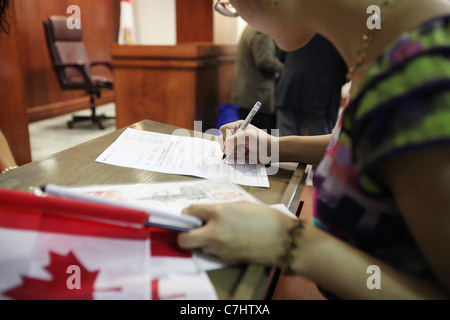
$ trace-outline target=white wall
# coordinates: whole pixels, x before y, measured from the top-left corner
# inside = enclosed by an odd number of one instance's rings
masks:
[[[219,13],[214,11],[213,20],[214,18],[213,25],[214,26],[213,39],[214,43],[219,44],[237,44],[239,41],[242,32],[247,24],[241,17],[233,18],[224,16]],[[216,0],[212,0],[211,9],[216,2]]]
[[[176,38],[176,13],[175,0],[132,0],[137,41],[136,44],[145,45],[175,45],[177,41]]]
[[[240,38],[241,34],[243,30],[247,24],[242,18],[232,18],[226,17],[216,12],[215,12],[213,17],[214,21],[213,22],[214,28],[213,39],[214,43],[219,44],[237,44]]]
[[[241,18],[239,18],[237,22],[237,40],[238,42],[240,38],[243,31],[247,25],[246,21],[245,21]]]
[[[136,38],[136,44],[145,45],[174,45],[177,43],[176,34],[176,0],[131,0],[133,7]],[[240,18],[231,18],[222,16],[215,11],[213,17],[214,21],[213,42],[219,44],[237,44],[241,34],[246,25],[245,21]],[[213,10],[213,4],[217,1],[211,0],[211,10]]]

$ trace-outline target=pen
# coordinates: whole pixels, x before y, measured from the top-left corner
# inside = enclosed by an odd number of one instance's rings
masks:
[[[244,122],[235,134],[237,134],[245,130],[252,120],[260,108],[261,106],[261,102],[257,101],[244,121]],[[224,152],[222,160],[226,158],[226,154]]]
[[[98,196],[93,196],[85,193],[73,191],[68,188],[52,184],[48,184],[41,187],[41,190],[50,195],[77,200],[85,201],[131,209],[145,212],[149,214],[149,220],[145,224],[148,226],[155,226],[167,228],[180,231],[187,231],[195,227],[203,226],[203,221],[196,217],[180,215],[175,215],[162,211],[130,203],[117,201]],[[158,221],[154,223],[150,220],[155,217]],[[168,222],[164,223],[160,220],[168,220]],[[186,224],[186,226],[176,225],[179,224]],[[174,224],[171,226],[169,222]]]

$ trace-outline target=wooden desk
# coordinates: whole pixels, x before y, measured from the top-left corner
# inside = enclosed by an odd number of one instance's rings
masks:
[[[26,191],[31,187],[52,183],[67,186],[78,186],[98,184],[149,183],[192,180],[197,178],[188,176],[174,175],[101,164],[94,161],[108,146],[114,142],[126,128],[111,133],[60,152],[41,160],[30,163],[4,174],[0,175],[0,188],[20,190]],[[277,274],[275,269],[256,265],[244,265],[207,272],[215,286],[219,299],[264,299],[271,286],[272,281]],[[282,164],[277,174],[269,177],[271,188],[242,187],[266,204],[284,203],[294,214],[299,207],[299,197],[305,180],[304,165]],[[146,120],[129,127],[143,130],[171,134],[177,127],[152,121]]]

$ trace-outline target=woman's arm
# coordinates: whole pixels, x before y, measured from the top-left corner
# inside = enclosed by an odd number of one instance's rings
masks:
[[[398,206],[401,210],[415,240],[437,279],[442,285],[443,289],[450,294],[450,162],[450,147],[434,147],[410,152],[406,154],[397,156],[388,161],[380,168],[378,173],[389,187],[394,195]]]
[[[380,166],[376,173],[391,191],[415,240],[436,278],[437,283],[433,283],[398,270],[310,225],[305,225],[304,233],[296,242],[300,245],[295,251],[295,261],[298,272],[309,278],[343,298],[364,299],[450,299],[450,217],[450,147],[430,148],[422,150],[411,151],[406,154],[393,157]],[[381,285],[380,289],[369,289],[365,283],[371,275],[366,269],[371,265],[379,266]]]
[[[386,300],[391,299],[395,300],[404,299],[448,299],[450,295],[437,285],[398,270],[383,262],[336,238],[331,235],[316,228],[312,224],[305,223],[303,230],[297,241],[297,247],[294,251],[294,264],[298,273],[310,279],[322,287],[344,299],[381,299]],[[378,277],[380,288],[373,288],[373,277]],[[377,267],[377,274],[373,273],[372,265]]]
[[[294,136],[280,137],[279,139],[280,161],[291,161],[300,162],[313,165],[318,165],[323,157],[332,135],[328,135],[308,136]]]
[[[417,244],[435,276],[437,283],[432,283],[420,278],[402,272],[312,227],[305,227],[305,234],[298,239],[299,247],[296,251],[295,260],[298,265],[299,272],[339,295],[346,298],[418,299],[450,299],[450,147],[431,148],[408,152],[407,154],[395,156],[381,165],[376,173],[391,191]],[[366,269],[371,265],[377,265],[380,269],[381,288],[369,290],[365,284],[370,274],[366,274]]]
[[[234,134],[244,122],[241,120],[223,125],[220,129],[223,139],[224,151],[228,156],[235,159],[239,159],[244,157],[248,159],[256,159],[261,163],[261,154],[282,162],[300,162],[313,165],[318,165],[323,157],[332,135],[308,136],[296,136],[278,137],[272,136],[261,130],[251,125],[248,126],[246,130],[238,134]],[[276,155],[272,154],[274,149],[280,154]],[[278,144],[278,148],[274,147],[273,144]],[[263,146],[264,150],[260,150]]]
[[[446,148],[430,148],[394,157],[378,169],[378,175],[390,188],[420,249],[435,275],[437,282],[433,283],[398,270],[306,222],[296,241],[297,247],[292,250],[293,262],[296,272],[308,278],[342,298],[357,299],[446,299],[450,297],[450,223],[450,150]],[[293,225],[293,220],[264,205],[235,203],[231,205],[207,206],[192,206],[186,212],[195,215],[208,222],[205,227],[180,235],[179,242],[182,247],[189,248],[204,247],[212,253],[232,262],[248,262],[283,267],[281,257],[285,254],[284,243],[288,237],[288,231]],[[370,266],[377,266],[379,271],[380,288],[370,288],[367,283],[372,274]]]
[[[293,258],[292,264],[295,268],[295,272],[312,280],[322,287],[334,293],[341,298],[354,299],[440,299],[449,298],[445,291],[435,285],[397,270],[325,232],[318,229],[310,223],[304,222],[303,228],[295,239],[296,247],[291,251]],[[269,207],[260,204],[239,202],[230,204],[214,205],[194,205],[184,210],[186,214],[194,215],[207,222],[205,226],[186,233],[180,233],[178,240],[180,247],[189,249],[201,248],[208,253],[215,255],[230,263],[254,263],[273,266],[284,267],[282,258],[286,252],[285,244],[288,237],[288,232],[295,224],[295,220]],[[372,273],[367,273],[369,266],[379,266],[380,275],[380,289],[370,289],[367,283]]]

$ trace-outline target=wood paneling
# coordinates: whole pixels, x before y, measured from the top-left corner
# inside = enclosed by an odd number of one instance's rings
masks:
[[[68,17],[72,14],[65,13],[70,5],[76,5],[80,7],[84,42],[91,60],[110,60],[109,48],[112,43],[117,41],[119,22],[119,0],[15,0],[17,15],[17,32],[19,55],[22,67],[26,97],[26,105],[30,122],[49,117],[84,109],[89,107],[88,98],[83,91],[74,91],[70,92],[61,90],[53,70],[45,40],[43,25],[43,20],[52,15],[63,15]],[[99,67],[94,71],[100,75],[108,72],[104,67]],[[102,102],[108,102],[113,101],[113,95],[106,95]]]
[[[209,0],[177,0],[176,3],[177,44],[197,42],[213,42],[213,11],[212,2]]]
[[[209,44],[196,44],[192,43],[173,46],[126,46],[112,45],[111,50],[113,70],[116,88],[116,124],[118,128],[129,125],[145,119],[157,121],[190,129],[194,129],[194,121],[202,121],[203,130],[215,127],[215,108],[222,98],[228,97],[228,88],[234,66],[236,46],[224,46]]]
[[[11,8],[8,17],[11,27],[10,35],[0,34],[0,128],[8,140],[16,160],[20,165],[31,161],[31,155],[28,128],[29,122],[88,108],[89,104],[89,99],[83,91],[66,92],[61,90],[52,68],[45,40],[43,25],[43,20],[52,15],[62,15],[71,16],[65,12],[70,5],[78,5],[81,10],[81,21],[84,34],[84,40],[91,60],[109,60],[109,46],[116,41],[118,34],[120,9],[118,0],[11,0]],[[105,94],[100,103],[113,101],[113,94]],[[97,73],[102,74],[108,71],[98,69]]]
[[[10,146],[16,162],[20,165],[31,161],[31,157],[27,116],[25,106],[25,92],[22,75],[21,63],[18,58],[18,53],[16,31],[16,24],[14,10],[14,3],[12,3],[9,11],[10,35],[0,33],[0,125],[0,129],[4,134]]]

